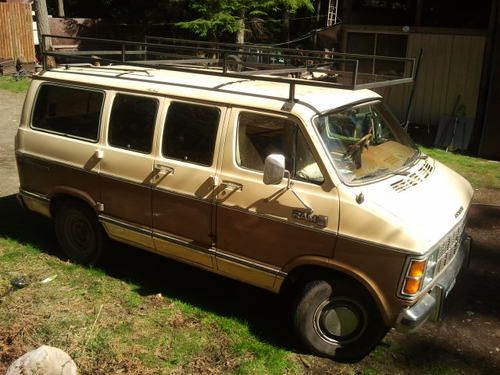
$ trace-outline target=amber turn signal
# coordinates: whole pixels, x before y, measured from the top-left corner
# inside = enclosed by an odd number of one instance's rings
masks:
[[[411,262],[410,267],[408,272],[408,276],[412,277],[416,277],[421,278],[424,274],[426,262],[425,260],[415,260]]]
[[[421,285],[422,279],[418,279],[408,278],[405,281],[403,292],[406,294],[412,295],[415,294],[419,291]]]
[[[403,293],[407,295],[413,295],[419,292],[422,284],[425,272],[426,260],[412,260],[409,266],[408,271],[403,287]]]

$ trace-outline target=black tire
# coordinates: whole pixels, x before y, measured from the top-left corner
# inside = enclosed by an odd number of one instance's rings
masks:
[[[380,341],[384,337],[388,330],[381,317],[378,308],[369,293],[363,288],[352,282],[345,280],[329,282],[323,280],[309,281],[299,292],[293,308],[293,322],[295,331],[303,345],[311,352],[324,357],[328,357],[340,362],[355,362],[360,360],[368,354]]]
[[[72,262],[87,265],[95,264],[101,260],[103,252],[104,245],[106,241],[106,236],[102,227],[98,221],[94,212],[87,206],[78,202],[68,201],[61,204],[56,213],[55,220],[55,228],[58,241],[61,247],[65,253]]]

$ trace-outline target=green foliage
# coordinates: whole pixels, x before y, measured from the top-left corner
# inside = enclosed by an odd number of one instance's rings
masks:
[[[226,33],[233,34],[242,31],[245,27],[245,20],[249,18],[256,17],[266,18],[272,14],[286,9],[291,14],[295,13],[298,9],[304,7],[311,11],[314,10],[311,0],[281,0],[277,1],[237,0],[193,0],[187,2],[190,9],[193,10],[197,18],[187,21],[176,23],[178,27],[188,30],[202,37],[208,37],[212,39],[217,39],[222,35]],[[186,0],[180,0],[178,1],[186,3]]]

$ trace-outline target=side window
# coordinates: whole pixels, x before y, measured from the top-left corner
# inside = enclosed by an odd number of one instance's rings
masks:
[[[169,107],[167,115],[163,137],[162,148],[162,156],[208,166],[212,165],[215,143],[220,116],[220,112],[219,108],[179,102],[172,102]]]
[[[117,94],[113,103],[109,124],[108,142],[111,146],[144,153],[151,153],[155,122],[159,103],[156,99],[146,97],[122,94]]]
[[[104,94],[101,92],[84,89],[44,84],[40,88],[37,97],[32,120],[32,127],[36,129],[52,132],[67,136],[75,137],[94,142],[98,140],[100,118],[101,114]]]
[[[324,180],[319,167],[315,160],[305,139],[297,124],[290,120],[282,118],[258,114],[242,112],[239,117],[238,137],[237,146],[237,162],[240,166],[254,170],[263,171],[265,159],[269,154],[276,153],[281,154],[285,156],[286,164],[286,168],[291,172],[292,178],[303,180],[315,183],[322,183]]]

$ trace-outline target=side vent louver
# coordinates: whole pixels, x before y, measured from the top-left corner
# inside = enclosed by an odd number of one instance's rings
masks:
[[[425,161],[424,165],[419,168],[416,172],[412,173],[406,177],[395,182],[390,185],[396,192],[402,192],[412,187],[417,185],[430,176],[434,168],[432,166],[428,161]]]

